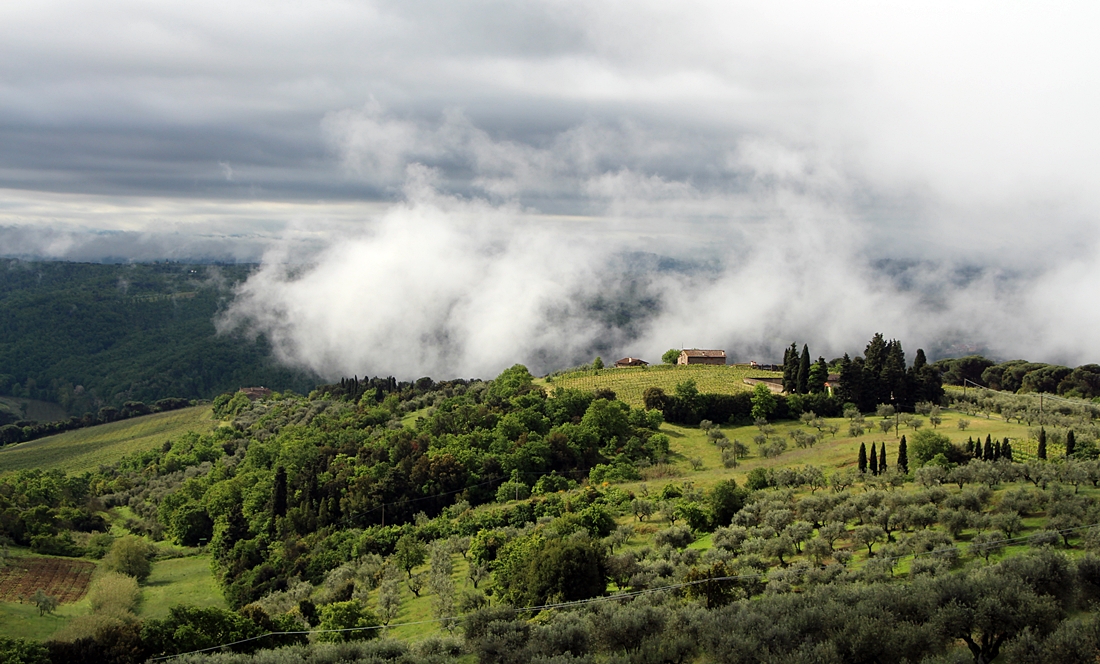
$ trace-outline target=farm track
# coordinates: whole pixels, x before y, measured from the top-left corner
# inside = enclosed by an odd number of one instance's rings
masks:
[[[63,603],[75,602],[82,599],[87,590],[95,565],[89,562],[75,559],[35,557],[10,558],[7,566],[0,570],[0,601],[27,601],[39,589]]]

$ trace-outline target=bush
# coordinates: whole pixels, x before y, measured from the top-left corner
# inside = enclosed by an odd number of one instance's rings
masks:
[[[694,541],[694,536],[690,528],[683,526],[674,526],[658,532],[655,537],[655,542],[658,546],[669,545],[679,549],[685,548]]]
[[[320,633],[316,636],[319,641],[332,642],[340,642],[372,639],[378,637],[380,623],[376,615],[366,607],[358,600],[353,600],[332,603],[322,607],[320,611],[321,621],[317,629],[324,630],[353,630],[347,631]]]
[[[135,613],[141,598],[141,592],[136,579],[130,576],[116,572],[107,572],[92,582],[89,589],[88,595],[90,607],[93,613],[120,614]]]
[[[133,577],[139,582],[143,581],[150,575],[152,567],[149,557],[152,552],[151,546],[141,538],[131,535],[125,535],[113,543],[103,562],[105,569]]]
[[[946,457],[951,454],[952,446],[948,437],[928,429],[923,429],[914,434],[908,444],[907,449],[911,468],[918,468],[929,462],[940,453]]]

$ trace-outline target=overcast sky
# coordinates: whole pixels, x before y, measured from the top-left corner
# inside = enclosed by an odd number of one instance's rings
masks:
[[[11,0],[0,4],[0,254],[87,260],[173,258],[265,261],[265,267],[243,290],[223,326],[271,333],[284,359],[328,373],[489,374],[517,360],[545,370],[598,351],[654,357],[670,346],[726,346],[741,359],[769,359],[792,340],[811,342],[815,355],[857,351],[875,330],[916,345],[981,346],[993,354],[1078,363],[1100,359],[1098,221],[1100,217],[1100,56],[1094,35],[1100,12],[1094,3],[989,3],[301,2],[111,1],[92,3]],[[634,287],[658,303],[642,326],[625,329],[584,304]],[[644,272],[623,266],[637,252],[674,257],[702,269]],[[288,277],[283,266],[305,261],[313,267]]]

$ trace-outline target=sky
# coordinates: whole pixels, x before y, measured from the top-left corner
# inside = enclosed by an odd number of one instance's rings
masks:
[[[217,322],[224,333],[267,334],[281,360],[328,375],[490,376],[518,361],[541,373],[590,360],[630,355],[656,361],[668,347],[725,347],[734,361],[775,361],[793,340],[828,358],[859,351],[875,331],[938,355],[979,350],[995,357],[1080,364],[1099,360],[1100,214],[1100,60],[1092,33],[1100,11],[1094,3],[683,2],[235,2],[112,0],[96,3],[13,0],[0,4],[0,255],[71,260],[210,260],[260,263]]]

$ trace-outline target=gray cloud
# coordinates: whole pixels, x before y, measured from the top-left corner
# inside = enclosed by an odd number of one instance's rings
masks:
[[[860,3],[681,3],[674,6],[578,2],[156,3],[116,0],[95,5],[12,2],[0,12],[0,253],[83,258],[197,253],[240,260],[268,256],[225,324],[265,330],[277,337],[284,359],[334,374],[342,371],[486,375],[517,359],[545,368],[605,351],[654,355],[672,345],[721,345],[772,358],[794,336],[826,355],[853,350],[875,329],[916,344],[983,343],[998,353],[1072,362],[1097,358],[1091,298],[1100,282],[1098,254],[1100,65],[1092,55],[1097,8],[1083,4],[1033,8],[990,3],[901,7]],[[694,269],[635,272],[648,253],[671,257]],[[612,298],[645,309],[632,326],[607,313]]]

